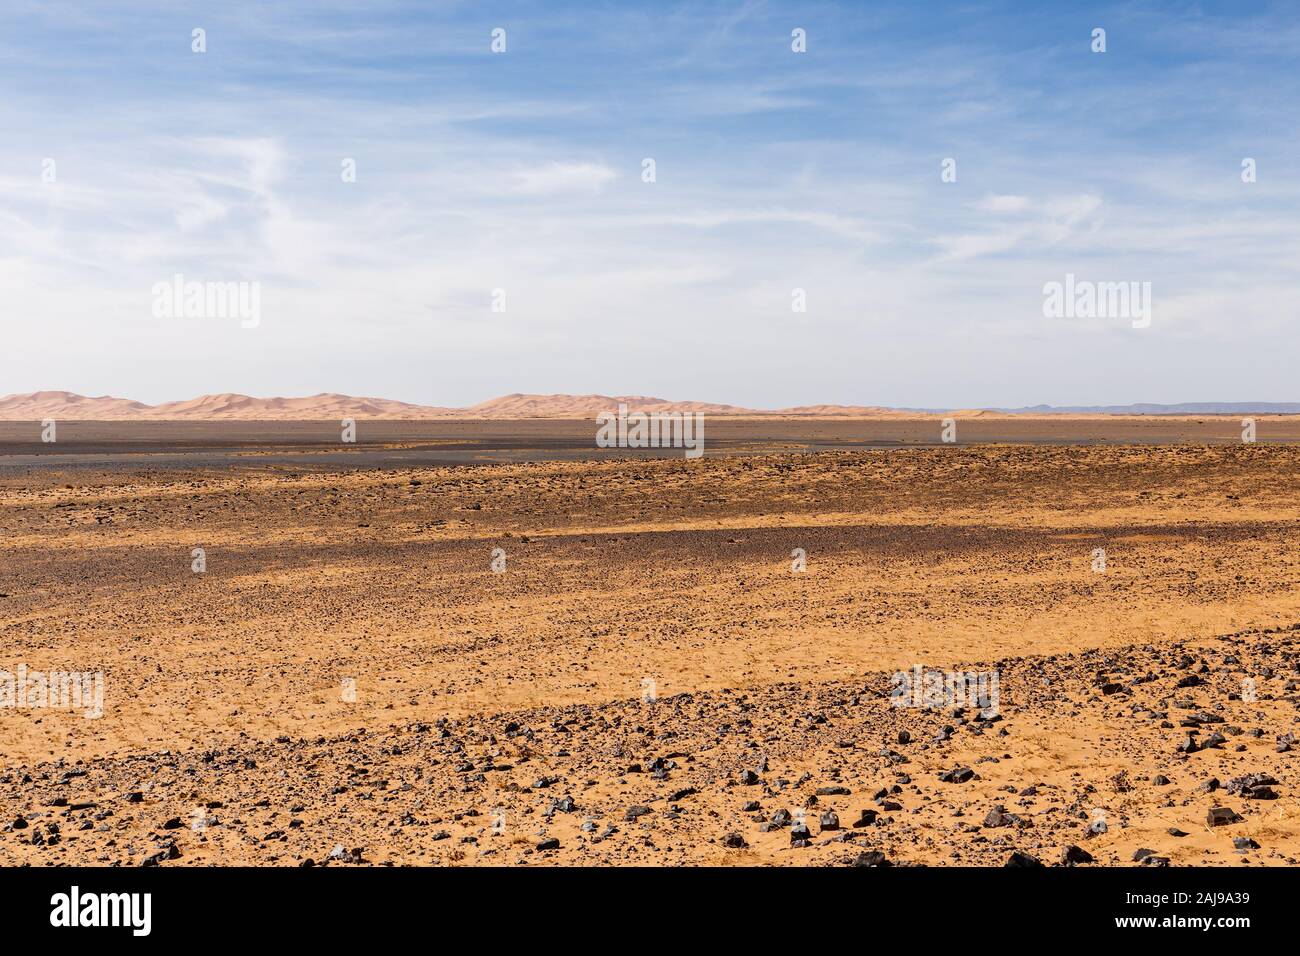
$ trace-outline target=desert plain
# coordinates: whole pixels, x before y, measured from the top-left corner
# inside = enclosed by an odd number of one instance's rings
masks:
[[[1260,417],[1258,442],[1243,443],[1235,419],[963,420],[955,444],[940,443],[935,420],[710,419],[705,458],[592,449],[589,422],[361,423],[362,442],[340,449],[336,423],[62,423],[58,446],[42,445],[33,423],[0,423],[0,670],[102,672],[102,716],[55,707],[0,706],[0,865],[871,865],[1280,866],[1300,858],[1300,666],[1300,423]],[[997,674],[998,706],[894,706],[895,674],[915,669]]]

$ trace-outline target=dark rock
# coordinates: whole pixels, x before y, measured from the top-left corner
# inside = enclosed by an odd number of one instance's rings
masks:
[[[1276,799],[1278,794],[1270,788],[1279,782],[1270,775],[1262,773],[1255,773],[1231,779],[1225,787],[1228,793],[1242,796],[1249,799]]]
[[[141,866],[146,867],[152,867],[160,865],[164,861],[176,859],[180,858],[181,854],[179,849],[173,841],[159,851],[147,857],[142,861]]]
[[[1018,818],[1013,814],[1008,814],[1003,806],[997,806],[990,810],[984,819],[983,824],[984,828],[997,828],[1009,826],[1015,823]]]
[[[739,849],[746,848],[748,845],[743,836],[737,832],[733,831],[724,835],[722,841],[724,846],[728,848]]]
[[[892,865],[886,856],[882,851],[874,850],[860,853],[854,860],[852,865],[856,867],[887,867]]]
[[[876,821],[878,817],[878,812],[873,809],[865,809],[861,811],[860,819],[851,825],[855,828],[860,828],[873,825]]]
[[[1224,807],[1214,807],[1209,810],[1207,816],[1207,824],[1212,827],[1216,826],[1229,825],[1241,822],[1244,819],[1232,809]]]
[[[1067,866],[1072,866],[1089,863],[1093,862],[1094,858],[1089,852],[1076,845],[1068,845],[1062,849],[1059,861],[1060,865]]]
[[[363,862],[363,850],[360,848],[354,848],[350,850],[345,849],[340,843],[332,849],[327,856],[328,860],[343,862],[359,863]]]

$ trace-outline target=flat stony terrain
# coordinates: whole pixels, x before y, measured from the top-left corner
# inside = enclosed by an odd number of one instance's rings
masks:
[[[600,864],[818,865],[852,863],[1004,865],[1008,860],[1090,865],[1284,865],[1300,855],[1295,809],[1300,662],[1300,447],[1266,445],[986,445],[676,459],[325,470],[262,461],[211,469],[46,467],[0,476],[0,670],[103,672],[104,710],[97,720],[60,708],[0,707],[0,863],[129,865]],[[998,674],[998,708],[891,706],[891,675],[914,668]]]

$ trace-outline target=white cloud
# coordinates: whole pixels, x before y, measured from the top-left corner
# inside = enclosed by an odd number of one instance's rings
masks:
[[[609,166],[597,163],[572,163],[553,162],[540,166],[521,169],[514,172],[514,192],[521,195],[544,196],[571,193],[598,193],[609,183],[618,177],[618,172]]]
[[[1095,215],[1102,207],[1102,197],[1088,194],[1074,196],[1058,197],[1046,201],[1044,210],[1049,220],[1048,231],[1052,241],[1059,241],[1069,236],[1080,226],[1097,224]]]
[[[1028,233],[1027,229],[1015,228],[1001,231],[978,234],[947,236],[938,236],[935,241],[944,251],[943,259],[958,260],[969,259],[1006,252],[1015,248]]]
[[[1080,232],[1096,232],[1100,224],[1098,214],[1103,204],[1101,197],[1088,194],[1075,196],[1053,197],[1037,202],[1026,196],[990,194],[970,205],[981,212],[1005,215],[1021,214],[1014,223],[1000,221],[986,231],[937,236],[933,241],[943,250],[941,260],[962,260],[1000,254],[1019,249],[1026,251],[1036,246],[1059,244],[1076,237]]]
[[[998,214],[1020,213],[1028,209],[1030,205],[1029,197],[1017,195],[999,195],[991,193],[972,204],[975,209],[986,212]]]
[[[1211,33],[1181,38],[1198,57],[1181,71],[1064,82],[1053,50],[1008,59],[1008,33],[988,26],[942,47],[899,28],[907,17],[884,9],[859,32],[810,28],[813,54],[793,56],[783,14],[756,0],[730,21],[681,7],[584,17],[536,12],[512,29],[510,57],[491,57],[477,23],[381,3],[359,19],[334,17],[347,4],[259,8],[251,28],[232,16],[208,58],[191,57],[166,17],[100,11],[82,49],[56,30],[61,79],[0,103],[0,287],[9,316],[0,369],[8,391],[57,386],[161,401],[204,391],[349,391],[458,404],[513,390],[640,391],[770,405],[831,400],[929,405],[1031,403],[1128,384],[1132,397],[1160,399],[1191,370],[1285,360],[1297,276],[1296,181],[1284,174],[1296,133],[1282,121],[1295,79],[1283,68],[1240,63],[1251,97],[1195,73],[1219,55]],[[261,280],[266,321],[253,333],[218,325],[156,323],[147,309],[150,285],[179,271],[198,278]],[[1041,287],[1069,272],[1095,280],[1153,281],[1156,319],[1148,334],[1043,321]],[[1,75],[15,78],[50,58],[18,19],[0,12]],[[932,158],[962,156],[962,182],[941,185]],[[1260,157],[1260,182],[1241,184],[1238,153]],[[40,184],[38,159],[58,158],[58,183]],[[1204,149],[1204,130],[1216,123],[1229,150]],[[643,156],[659,160],[659,182],[639,182]],[[1129,336],[1118,360],[1098,344],[1110,334]],[[341,158],[357,158],[358,182],[340,182]],[[1259,377],[1248,370],[1223,386],[1250,391]],[[790,312],[793,287],[807,290],[808,313]],[[506,289],[507,312],[489,312],[490,292]],[[1090,140],[1079,148],[1077,117],[1089,117]],[[1178,124],[1186,102],[1197,102],[1194,125]],[[74,19],[62,1],[50,22]],[[1160,350],[1185,342],[1180,361]]]

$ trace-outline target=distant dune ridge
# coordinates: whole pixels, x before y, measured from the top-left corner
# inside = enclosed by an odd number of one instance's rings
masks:
[[[630,411],[657,412],[700,412],[712,415],[774,415],[807,417],[900,418],[949,415],[959,418],[982,418],[1002,416],[1079,415],[1300,414],[1300,403],[1186,403],[1175,405],[1141,404],[1118,406],[1085,406],[1057,407],[1044,405],[1014,409],[974,409],[950,410],[820,404],[768,410],[697,401],[672,401],[650,396],[624,396],[514,393],[464,408],[417,405],[396,400],[328,393],[296,398],[260,398],[234,393],[222,393],[153,405],[114,396],[89,397],[66,391],[41,391],[0,397],[0,421],[29,421],[42,419],[120,421],[134,420],[211,421],[250,420],[334,420],[348,417],[374,420],[563,418],[592,418],[625,403]]]
[[[42,419],[48,417],[71,419],[102,419],[115,420],[142,416],[151,410],[150,406],[134,401],[109,396],[87,397],[64,391],[42,391],[26,394],[7,395],[0,399],[0,419],[9,420]]]

